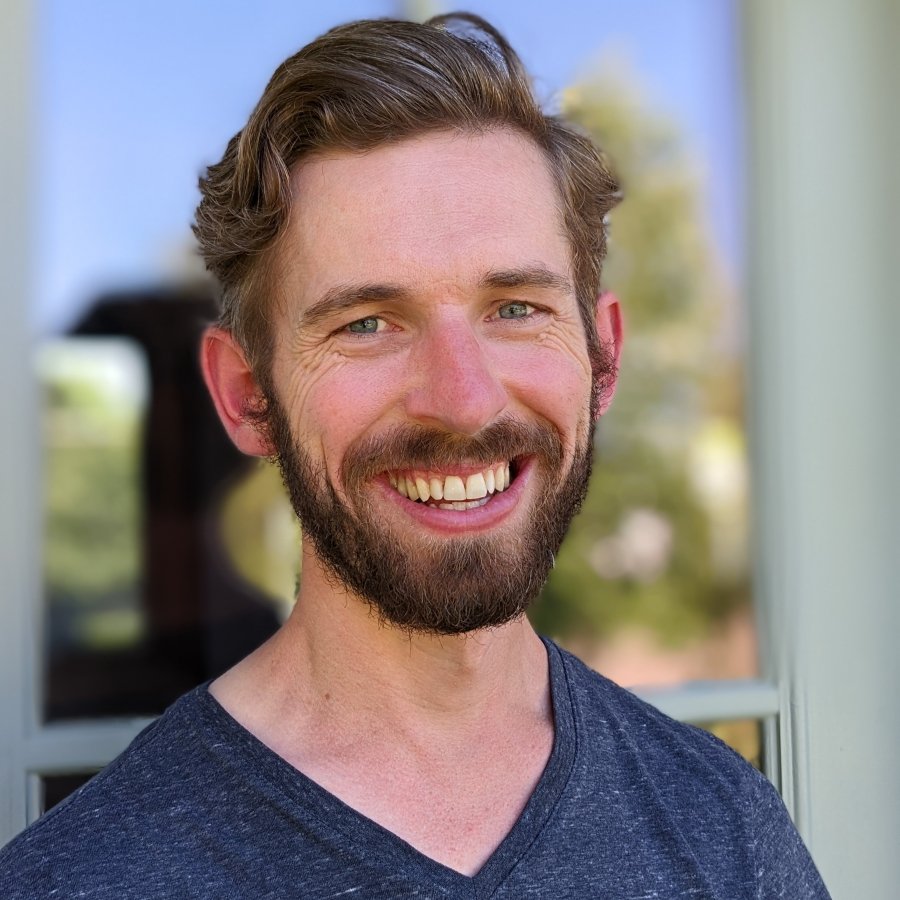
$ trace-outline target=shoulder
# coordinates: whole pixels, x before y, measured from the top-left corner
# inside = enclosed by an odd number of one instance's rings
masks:
[[[684,775],[693,780],[699,777],[727,783],[732,789],[750,790],[760,774],[731,748],[706,730],[671,718],[633,693],[589,668],[575,656],[560,648],[580,738],[590,746],[616,747],[621,757],[634,756],[646,776],[670,781]]]
[[[634,822],[653,821],[654,827],[687,849],[691,858],[713,877],[736,877],[741,883],[758,885],[761,895],[826,899],[828,895],[777,791],[767,778],[723,742],[705,730],[674,719],[592,670],[566,651],[559,650],[575,713],[576,735],[582,767],[578,783],[597,799],[598,814],[608,819],[613,809],[619,811],[623,828],[634,828]]]
[[[81,895],[102,898],[115,896],[99,884],[122,885],[145,874],[154,857],[153,846],[168,841],[179,826],[179,811],[187,794],[202,787],[201,753],[190,723],[191,708],[196,702],[196,691],[180,699],[166,713],[142,731],[126,750],[93,779],[26,829],[0,851],[0,896],[11,898]],[[83,894],[74,893],[82,885],[89,890]]]

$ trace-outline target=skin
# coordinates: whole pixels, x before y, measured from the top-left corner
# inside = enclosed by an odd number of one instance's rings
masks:
[[[549,423],[562,439],[568,467],[577,446],[587,440],[591,374],[583,326],[571,284],[570,255],[553,180],[538,149],[521,135],[496,130],[479,135],[431,134],[362,153],[334,152],[306,160],[293,174],[295,210],[278,244],[275,263],[280,292],[274,311],[276,342],[271,379],[297,438],[343,498],[340,463],[353,443],[410,422],[470,436],[503,417]],[[552,749],[553,733],[546,651],[524,617],[489,631],[449,637],[407,633],[380,623],[367,604],[330,578],[308,541],[303,546],[302,577],[296,606],[287,623],[269,642],[213,684],[212,693],[241,724],[312,779],[431,858],[468,875],[477,872],[513,826],[538,781]],[[508,547],[509,565],[516,565],[516,535],[547,488],[542,473],[525,469],[512,503],[457,513],[415,506],[392,489],[384,472],[362,488],[393,538],[407,547],[413,564],[427,565],[427,545],[466,533],[487,533]],[[202,357],[207,382],[223,422],[239,449],[266,456],[273,448],[243,412],[260,394],[240,349],[227,333],[213,328],[205,336]],[[606,293],[596,303],[599,336],[619,351],[622,334],[618,302]],[[550,272],[550,283],[501,287],[485,279],[491,272],[524,270]],[[369,293],[347,298],[345,288],[363,285]]]

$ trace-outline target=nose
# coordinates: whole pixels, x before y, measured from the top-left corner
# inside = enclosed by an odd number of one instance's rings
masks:
[[[422,337],[411,362],[416,370],[412,388],[406,396],[406,412],[414,420],[460,434],[473,435],[496,419],[508,402],[508,395],[499,376],[498,366],[469,323],[449,323],[445,322],[432,333]]]

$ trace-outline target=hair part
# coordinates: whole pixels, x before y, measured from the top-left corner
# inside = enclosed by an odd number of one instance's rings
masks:
[[[267,386],[274,337],[270,319],[275,286],[270,272],[276,242],[286,225],[292,205],[290,170],[314,153],[335,150],[362,151],[436,130],[481,132],[496,128],[513,129],[532,139],[543,151],[559,191],[562,216],[571,247],[573,277],[589,345],[596,344],[595,308],[606,247],[605,216],[619,200],[619,186],[600,150],[588,137],[559,117],[542,113],[521,62],[503,36],[483,19],[465,12],[435,17],[423,24],[392,20],[362,20],[330,30],[279,65],[245,127],[229,141],[224,156],[200,180],[201,199],[193,228],[206,266],[221,285],[221,326],[231,332],[243,349],[258,379]]]

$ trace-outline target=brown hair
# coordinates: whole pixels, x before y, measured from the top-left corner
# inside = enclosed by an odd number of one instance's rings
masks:
[[[288,217],[291,201],[289,172],[296,163],[316,151],[340,149],[361,151],[433,130],[450,129],[475,131],[509,127],[527,135],[543,150],[560,191],[564,220],[571,244],[573,275],[589,343],[596,344],[593,307],[599,291],[601,265],[606,249],[604,218],[619,198],[618,185],[598,148],[584,135],[557,116],[543,114],[532,93],[530,81],[517,55],[498,31],[478,17],[463,12],[435,17],[424,24],[389,20],[360,21],[332,29],[279,65],[244,129],[230,140],[223,158],[200,181],[201,198],[193,228],[208,270],[218,279],[222,289],[221,326],[230,330],[244,349],[258,377],[266,379],[272,346],[266,270],[271,250]]]

